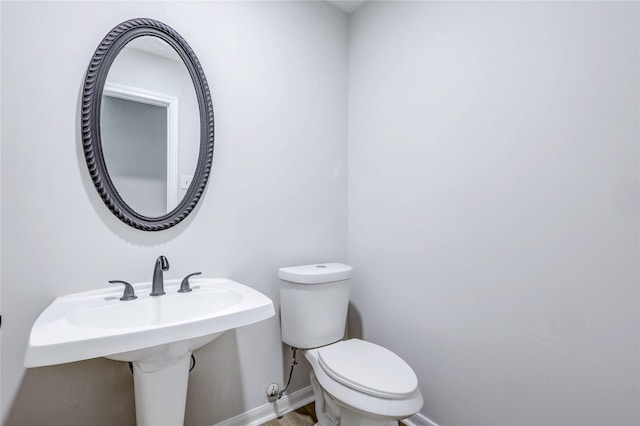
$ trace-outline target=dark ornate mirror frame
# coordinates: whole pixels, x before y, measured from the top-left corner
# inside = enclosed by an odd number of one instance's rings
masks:
[[[163,23],[152,19],[140,18],[126,21],[118,25],[106,35],[94,53],[87,71],[83,88],[82,109],[82,135],[84,152],[90,175],[97,190],[107,207],[123,222],[137,229],[148,231],[160,231],[174,226],[183,220],[192,212],[203,193],[211,171],[214,145],[214,118],[211,96],[204,72],[195,54],[188,44],[175,30]],[[186,194],[174,210],[160,217],[149,217],[139,214],[123,201],[110,178],[103,155],[100,127],[101,100],[108,72],[115,58],[128,42],[140,36],[152,36],[160,38],[174,48],[183,61],[193,81],[200,112],[200,145],[197,165],[192,182]]]

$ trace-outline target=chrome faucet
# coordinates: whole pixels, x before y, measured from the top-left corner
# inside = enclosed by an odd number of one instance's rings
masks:
[[[169,270],[169,265],[168,261],[166,257],[161,255],[157,258],[154,269],[152,284],[152,292],[149,294],[152,296],[159,296],[165,294],[164,288],[163,277],[163,271]]]

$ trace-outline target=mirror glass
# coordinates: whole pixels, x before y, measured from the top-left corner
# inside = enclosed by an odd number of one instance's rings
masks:
[[[193,81],[183,61],[174,48],[159,37],[144,35],[129,41],[118,53],[108,71],[101,99],[100,128],[103,157],[112,183],[123,201],[136,212],[150,218],[163,216],[175,209],[187,193],[197,167],[201,136],[199,107]]]

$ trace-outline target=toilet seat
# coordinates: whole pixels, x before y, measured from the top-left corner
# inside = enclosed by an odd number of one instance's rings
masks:
[[[318,349],[318,363],[328,376],[344,385],[364,393],[379,397],[393,399],[408,398],[417,388],[418,384],[416,375],[407,363],[394,353],[387,349],[378,345],[358,339],[349,339]]]
[[[339,404],[359,412],[399,419],[407,418],[419,411],[423,403],[423,397],[417,385],[417,378],[416,385],[411,393],[405,396],[399,396],[397,388],[388,388],[384,387],[382,393],[392,394],[394,397],[385,397],[372,394],[364,388],[380,388],[379,382],[377,386],[363,379],[361,375],[357,375],[360,389],[354,385],[354,376],[348,373],[346,374],[330,360],[329,364],[333,370],[332,375],[327,372],[327,358],[331,358],[332,348],[347,345],[345,351],[353,356],[356,351],[355,347],[362,347],[361,342],[367,350],[363,352],[358,351],[358,359],[361,363],[369,352],[369,345],[373,345],[383,350],[390,352],[386,349],[368,342],[355,339],[342,341],[320,348],[305,350],[305,356],[309,361],[314,371],[316,377],[323,390]],[[320,364],[320,352],[325,352],[324,360],[325,368]],[[336,370],[342,373],[342,380],[336,379]],[[402,364],[407,365],[401,358],[391,352]],[[368,375],[375,375],[375,371],[368,371]],[[407,387],[401,388],[401,393],[406,391]],[[347,343],[356,340],[361,343]],[[342,349],[337,349],[338,353],[342,353]],[[407,366],[413,375],[415,375],[408,365]],[[350,380],[344,380],[348,376]],[[363,382],[368,386],[362,386]]]

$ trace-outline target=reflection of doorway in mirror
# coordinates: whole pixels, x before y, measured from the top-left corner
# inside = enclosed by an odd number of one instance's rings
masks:
[[[174,96],[116,84],[106,83],[103,93],[103,110],[101,114],[101,132],[104,155],[111,178],[123,200],[136,211],[148,217],[160,217],[171,211],[178,205],[178,98]]]

